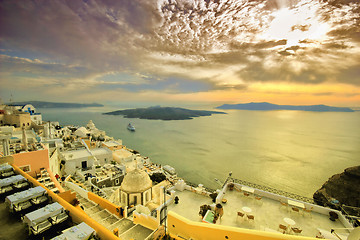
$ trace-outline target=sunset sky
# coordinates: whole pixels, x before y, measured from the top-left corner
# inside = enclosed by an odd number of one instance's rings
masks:
[[[8,102],[11,96],[14,101],[33,100],[68,102],[122,102],[183,104],[196,103],[216,103],[270,102],[280,104],[320,104],[355,107],[360,107],[360,0],[231,0],[227,1],[203,0],[140,0],[98,1],[94,0],[42,1],[25,1],[1,0],[0,6],[0,96],[3,102]]]

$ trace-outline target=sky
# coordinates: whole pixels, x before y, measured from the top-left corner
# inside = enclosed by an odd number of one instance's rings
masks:
[[[35,1],[27,0],[0,0],[0,97],[3,102],[33,100],[67,102],[96,102],[103,103],[118,102],[182,104],[210,104],[260,102],[301,105],[319,104],[360,107],[360,0],[193,0],[102,0]]]

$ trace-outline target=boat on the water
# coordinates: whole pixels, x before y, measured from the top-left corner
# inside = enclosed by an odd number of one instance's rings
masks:
[[[127,127],[127,129],[131,131],[135,131],[135,128],[130,122]]]

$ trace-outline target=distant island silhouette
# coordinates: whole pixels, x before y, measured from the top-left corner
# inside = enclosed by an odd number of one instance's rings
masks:
[[[355,111],[350,108],[344,107],[335,107],[323,105],[279,105],[266,102],[250,102],[252,103],[234,104],[226,104],[216,107],[218,109],[224,109],[231,110],[229,109],[242,110],[255,110],[259,111],[280,110],[293,110],[304,111],[325,112],[353,112]]]
[[[75,103],[67,103],[55,102],[37,101],[26,101],[22,102],[18,102],[8,103],[8,105],[23,105],[30,104],[34,106],[36,108],[77,108],[96,107],[104,107],[104,105],[96,103],[87,104]]]
[[[157,107],[141,108],[121,110],[104,113],[102,114],[111,115],[122,115],[126,118],[138,118],[142,119],[161,120],[184,120],[191,119],[195,117],[206,116],[210,116],[213,114],[227,114],[223,112],[214,111],[196,110],[191,110],[183,108],[171,107],[163,107],[155,106]]]

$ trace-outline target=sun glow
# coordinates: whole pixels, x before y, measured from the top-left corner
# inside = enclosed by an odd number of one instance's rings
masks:
[[[305,40],[313,40],[320,41],[325,39],[326,35],[330,28],[330,26],[326,23],[321,21],[320,17],[317,12],[318,6],[301,5],[300,8],[296,8],[292,9],[287,7],[279,9],[271,14],[272,18],[268,28],[264,33],[260,35],[261,38],[269,40],[281,40],[286,39],[287,43],[286,47],[289,47],[299,45],[301,41]]]

